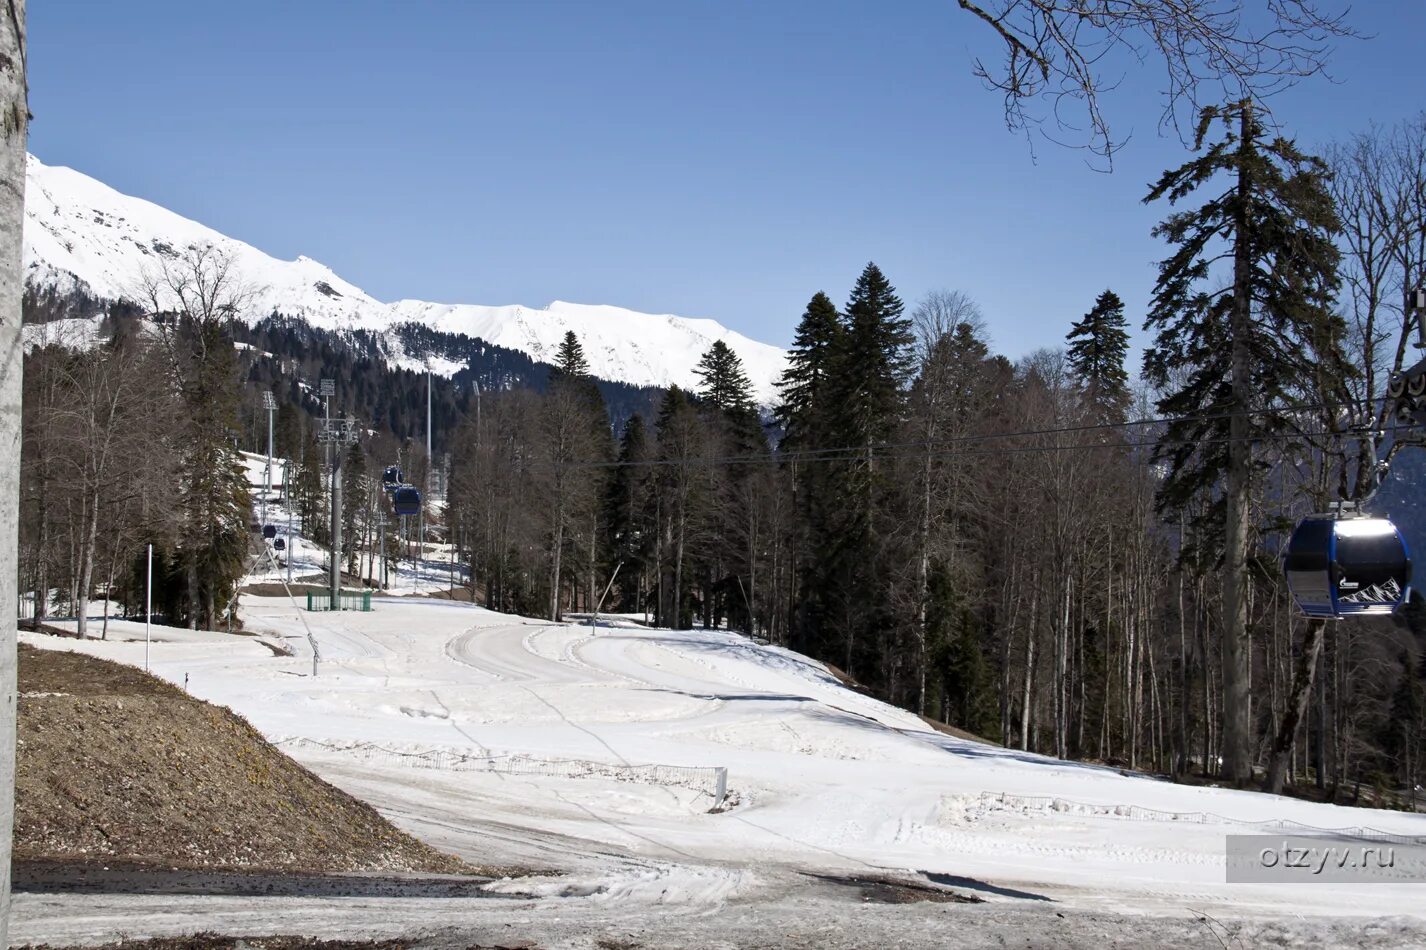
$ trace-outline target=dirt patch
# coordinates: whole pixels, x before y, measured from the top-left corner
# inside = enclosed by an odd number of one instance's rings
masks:
[[[87,950],[236,950],[241,947],[257,950],[404,950],[413,944],[403,940],[374,941],[320,940],[315,938],[295,936],[231,937],[208,933],[201,933],[189,936],[122,941]],[[49,944],[32,945],[32,950],[62,950]]]
[[[14,856],[17,861],[130,862],[180,868],[469,873],[478,871],[394,828],[371,807],[326,783],[272,747],[245,720],[226,709],[198,701],[181,690],[138,669],[79,654],[20,646],[19,656],[18,740]]]
[[[401,950],[420,945],[421,941],[400,939],[383,941],[325,940],[294,935],[243,937],[226,936],[209,933],[200,933],[190,936],[122,941],[84,950]],[[467,950],[540,950],[535,944],[527,941],[515,941],[510,943],[473,945]],[[47,944],[33,946],[30,950],[62,950]]]
[[[428,599],[449,600],[458,602],[469,603],[476,602],[469,587],[458,586],[452,589],[434,591],[425,595]]]
[[[315,584],[294,582],[290,587],[282,584],[269,582],[245,585],[240,589],[240,593],[254,596],[269,597],[284,597],[290,591],[293,596],[304,597],[309,593],[325,593],[330,590],[329,586]],[[347,585],[344,580],[343,590],[359,589],[360,585]]]
[[[978,735],[925,716],[918,716],[923,722],[938,732],[958,738],[994,747],[1001,747],[1000,743],[994,742]]]
[[[839,876],[810,874],[815,879],[841,887],[854,888],[862,901],[871,903],[894,904],[928,903],[955,903],[966,904],[983,903],[983,899],[943,888],[930,883],[880,877]]]
[[[13,887],[16,892],[59,894],[86,893],[211,896],[487,898],[497,901],[506,897],[481,890],[492,878],[468,875],[391,874],[369,873],[322,874],[298,871],[254,871],[196,870],[154,866],[119,860],[84,863],[49,860],[20,860],[13,862]]]

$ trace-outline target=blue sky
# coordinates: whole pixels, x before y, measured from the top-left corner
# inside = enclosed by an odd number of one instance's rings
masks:
[[[1006,131],[999,101],[971,75],[971,58],[997,52],[992,36],[948,0],[765,0],[442,2],[253,2],[241,4],[67,0],[30,4],[31,150],[47,163],[68,165],[283,257],[312,256],[379,298],[542,306],[553,298],[715,318],[749,336],[785,346],[808,298],[820,288],[842,302],[864,262],[875,259],[910,304],[930,289],[958,289],[981,302],[996,349],[1013,356],[1055,344],[1106,286],[1125,298],[1131,322],[1140,323],[1162,247],[1148,232],[1167,209],[1141,206],[1147,184],[1188,156],[1176,137],[1159,135],[1157,73],[1132,70],[1107,101],[1117,134],[1130,136],[1110,175],[1090,168],[1084,153]],[[1314,79],[1273,101],[1278,120],[1309,149],[1377,122],[1391,124],[1426,107],[1426,2],[1375,0],[1354,10],[1352,23],[1372,38],[1339,43],[1328,79]]]

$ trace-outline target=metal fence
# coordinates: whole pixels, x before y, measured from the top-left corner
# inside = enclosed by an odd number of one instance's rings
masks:
[[[371,590],[353,591],[340,591],[335,601],[329,591],[318,591],[308,590],[307,595],[307,610],[311,612],[332,611],[336,610],[370,612],[372,608],[372,594]]]
[[[655,786],[669,786],[690,789],[710,800],[709,810],[721,809],[727,798],[727,769],[723,767],[691,767],[656,764],[616,764],[583,760],[546,758],[514,753],[476,753],[466,749],[431,747],[415,750],[394,749],[367,742],[336,743],[298,737],[277,740],[276,745],[289,749],[302,748],[336,752],[383,764],[448,772],[474,772],[576,779],[604,779]]]

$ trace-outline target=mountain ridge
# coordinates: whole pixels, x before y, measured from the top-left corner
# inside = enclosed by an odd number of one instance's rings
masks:
[[[302,320],[322,330],[369,330],[390,337],[393,364],[407,369],[426,368],[424,356],[405,352],[394,334],[400,323],[416,323],[437,331],[484,340],[549,363],[567,331],[574,331],[583,344],[591,372],[600,378],[642,386],[695,388],[697,359],[719,338],[741,356],[759,402],[771,404],[787,356],[783,349],[748,338],[711,319],[644,313],[606,304],[581,304],[555,300],[541,309],[517,303],[497,306],[414,300],[380,301],[307,254],[287,262],[146,199],[126,195],[72,168],[47,165],[32,155],[28,156],[24,248],[25,279],[29,286],[79,290],[108,301],[135,296],[142,275],[184,247],[210,245],[229,257],[253,299],[242,320],[250,325],[276,312]],[[430,367],[437,375],[452,376],[462,367],[435,359]]]

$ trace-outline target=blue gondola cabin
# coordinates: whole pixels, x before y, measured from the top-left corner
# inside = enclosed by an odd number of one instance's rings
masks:
[[[1304,613],[1311,617],[1329,618],[1391,614],[1408,599],[1412,568],[1404,538],[1394,524],[1385,518],[1314,515],[1303,520],[1293,532],[1282,562],[1292,596]]]
[[[419,490],[411,486],[404,486],[397,489],[393,496],[393,507],[397,516],[411,516],[418,515],[421,511],[421,496]]]

